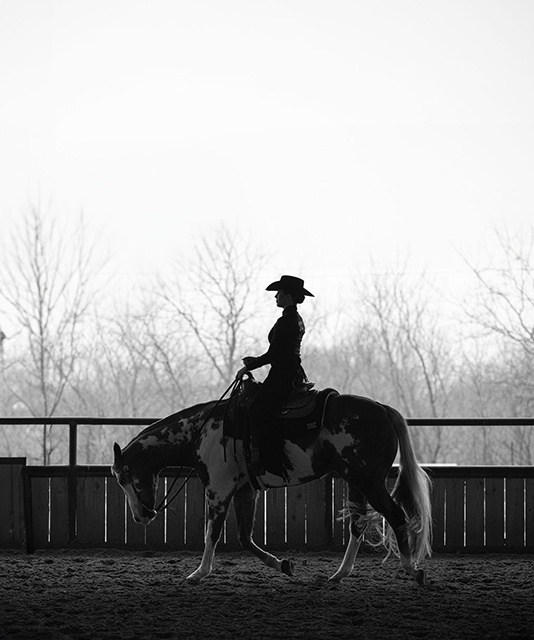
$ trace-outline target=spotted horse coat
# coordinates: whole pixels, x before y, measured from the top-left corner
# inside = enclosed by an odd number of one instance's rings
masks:
[[[284,453],[290,465],[288,482],[268,472],[261,478],[263,485],[270,489],[306,483],[335,472],[348,483],[347,516],[350,520],[350,537],[341,565],[330,580],[338,582],[350,574],[360,545],[366,535],[376,534],[386,548],[396,552],[405,571],[419,583],[424,583],[424,571],[418,566],[431,552],[431,532],[430,480],[416,459],[405,420],[395,409],[367,398],[344,394],[330,397],[327,404],[322,428],[314,431],[313,437],[307,434],[284,441]],[[205,487],[208,510],[204,552],[199,567],[189,576],[188,580],[200,580],[211,573],[216,548],[230,504],[233,500],[240,544],[267,565],[291,576],[294,570],[291,561],[278,558],[256,545],[252,535],[258,491],[252,487],[241,440],[234,441],[223,434],[223,426],[226,400],[195,405],[156,422],[142,431],[123,449],[115,443],[112,471],[127,498],[134,521],[147,526],[159,513],[155,501],[159,474],[166,466],[182,466],[194,469]],[[399,470],[391,495],[386,488],[386,479],[398,451],[400,455]],[[388,525],[383,528],[381,515]]]

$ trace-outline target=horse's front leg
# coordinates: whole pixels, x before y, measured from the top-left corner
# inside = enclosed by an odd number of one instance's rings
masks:
[[[208,499],[208,520],[205,533],[205,544],[201,563],[197,569],[187,577],[188,581],[197,582],[208,576],[212,570],[216,546],[220,538],[230,502],[230,498],[224,501],[220,501],[215,498]]]
[[[236,492],[233,499],[238,533],[238,538],[242,547],[252,553],[262,561],[266,565],[290,576],[294,575],[294,563],[288,559],[281,560],[257,546],[254,541],[252,536],[259,491],[253,490],[251,486],[247,484]]]

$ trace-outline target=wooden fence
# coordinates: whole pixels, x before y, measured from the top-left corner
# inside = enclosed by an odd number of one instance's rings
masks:
[[[36,549],[75,547],[102,547],[170,549],[199,549],[203,548],[205,515],[204,489],[197,477],[192,477],[169,511],[162,512],[147,528],[133,523],[122,491],[106,466],[84,466],[76,464],[76,424],[87,424],[87,419],[70,419],[60,423],[70,425],[70,464],[63,466],[26,466],[24,458],[0,458],[0,484],[3,496],[0,501],[0,547],[26,546],[29,553]],[[465,466],[426,466],[433,480],[433,547],[436,552],[534,552],[534,466]],[[343,549],[347,539],[347,524],[336,518],[345,500],[346,485],[340,478],[329,477],[305,485],[261,492],[255,527],[255,540],[273,549]],[[219,548],[238,549],[234,516],[230,513]],[[162,474],[159,489],[160,497],[178,472],[177,468],[166,468]],[[534,424],[526,419],[498,419],[498,424]],[[443,424],[467,424],[456,419],[439,422]],[[435,420],[418,419],[419,424],[435,424]],[[93,424],[106,424],[104,419],[94,419]],[[133,424],[129,420],[120,421],[113,424]],[[476,424],[492,424],[487,419]]]

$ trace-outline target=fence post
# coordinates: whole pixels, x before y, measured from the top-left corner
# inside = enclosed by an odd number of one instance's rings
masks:
[[[22,472],[26,465],[26,458],[16,457],[0,457],[0,485],[3,497],[0,501],[0,547],[20,546],[24,539],[23,504]]]
[[[24,519],[26,539],[26,553],[31,554],[35,552],[35,546],[33,532],[33,515],[32,492],[32,481],[29,468],[26,465],[23,469],[23,485],[24,507]]]
[[[77,423],[69,423],[69,458],[68,481],[68,536],[69,542],[74,542],[76,535],[76,521],[77,499],[77,480],[76,476],[77,454]]]

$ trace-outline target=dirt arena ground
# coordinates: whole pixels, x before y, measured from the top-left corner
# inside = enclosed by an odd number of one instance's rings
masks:
[[[391,559],[382,565],[380,556],[360,555],[352,576],[339,585],[328,584],[327,579],[336,569],[342,557],[339,553],[295,554],[296,574],[293,578],[273,572],[245,553],[218,553],[213,574],[198,585],[185,582],[185,577],[197,567],[201,556],[197,553],[96,550],[38,552],[33,555],[12,551],[0,551],[0,637],[4,639],[47,640],[57,639],[116,640],[244,638],[249,639],[394,639],[398,638],[497,639],[534,639],[534,557],[530,555],[438,556],[426,561],[427,583],[423,588],[397,571],[397,560]]]

